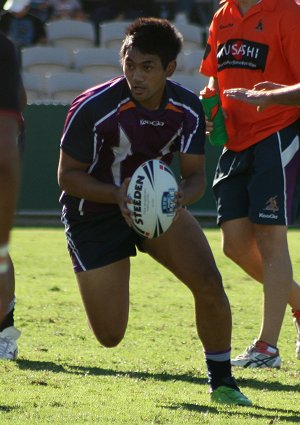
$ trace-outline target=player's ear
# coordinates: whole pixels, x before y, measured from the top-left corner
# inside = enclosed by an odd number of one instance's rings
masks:
[[[167,66],[166,71],[166,75],[167,77],[171,77],[175,71],[177,66],[177,64],[176,60],[172,60]]]

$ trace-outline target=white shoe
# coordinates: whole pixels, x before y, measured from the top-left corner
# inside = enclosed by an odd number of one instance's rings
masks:
[[[296,356],[300,361],[300,319],[295,317],[293,320],[295,325],[297,334],[296,343]]]
[[[0,332],[0,359],[4,359],[15,360],[17,357],[18,353],[18,349],[16,341],[20,337],[21,333],[18,329],[13,326],[11,326],[7,328]]]
[[[262,341],[255,341],[251,346],[246,349],[244,353],[231,360],[231,365],[234,366],[248,368],[280,368],[281,364],[281,360],[278,349],[273,349],[266,343]]]

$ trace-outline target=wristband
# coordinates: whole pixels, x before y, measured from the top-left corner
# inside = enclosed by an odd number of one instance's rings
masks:
[[[0,246],[0,258],[6,258],[8,254],[8,244],[4,244]]]
[[[3,274],[4,274],[8,271],[9,267],[9,264],[7,260],[6,262],[2,263],[0,263],[0,275]]]
[[[5,244],[0,246],[0,274],[4,274],[8,271],[9,267],[8,254],[8,244]]]

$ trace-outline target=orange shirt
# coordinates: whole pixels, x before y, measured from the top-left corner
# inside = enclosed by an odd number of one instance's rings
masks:
[[[226,126],[229,137],[226,147],[235,151],[241,151],[294,122],[300,117],[300,107],[274,106],[268,107],[262,112],[257,112],[256,106],[225,97],[222,92],[226,89],[242,87],[251,88],[259,82],[268,81],[288,85],[300,82],[300,7],[296,0],[262,0],[251,8],[243,17],[234,0],[225,0],[223,6],[216,12],[210,27],[210,32],[203,61],[200,66],[200,72],[207,76],[217,77],[222,105],[227,115]]]

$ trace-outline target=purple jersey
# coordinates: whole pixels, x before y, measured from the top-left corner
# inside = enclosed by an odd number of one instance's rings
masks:
[[[130,177],[138,166],[148,159],[160,159],[170,165],[175,151],[190,154],[204,154],[205,134],[205,118],[200,100],[196,95],[174,82],[167,80],[164,100],[160,110],[150,111],[133,101],[125,77],[119,77],[99,86],[91,88],[76,98],[72,104],[68,113],[61,142],[61,148],[66,154],[79,161],[89,164],[88,173],[102,182],[119,186],[126,177]],[[81,213],[86,212],[96,212],[116,208],[116,205],[98,203],[76,198],[63,192],[59,201],[69,210],[76,210]]]

